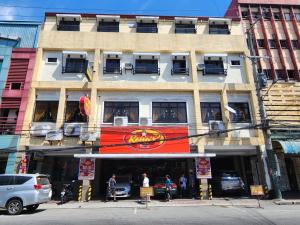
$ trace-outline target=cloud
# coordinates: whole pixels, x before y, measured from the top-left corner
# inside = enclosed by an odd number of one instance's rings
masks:
[[[3,20],[14,20],[14,16],[16,11],[14,7],[1,7],[0,10],[0,19]]]

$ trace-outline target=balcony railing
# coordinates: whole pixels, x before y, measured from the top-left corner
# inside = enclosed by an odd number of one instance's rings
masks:
[[[175,33],[196,33],[196,29],[194,28],[186,28],[178,27],[176,28],[175,29]]]
[[[144,26],[146,27],[142,26],[137,26],[136,31],[138,33],[158,33],[158,28],[156,27],[150,27]]]
[[[205,67],[203,71],[203,75],[227,75],[227,69],[215,67],[211,68],[207,67]]]
[[[103,67],[103,74],[118,74],[122,75],[122,68],[120,67]]]
[[[80,31],[80,25],[78,24],[60,24],[58,25],[57,26],[57,30],[62,31]]]
[[[174,75],[189,75],[189,68],[174,68],[171,70],[171,74]]]
[[[209,34],[230,34],[230,30],[223,28],[225,29],[219,28],[211,28],[210,26],[209,30]]]
[[[97,27],[97,31],[100,32],[119,32],[119,25],[114,26],[110,26],[100,25]]]
[[[86,59],[84,63],[79,63],[75,65],[74,64],[70,65],[67,65],[62,67],[62,73],[86,73],[86,72],[88,68],[88,59],[87,61]]]
[[[9,135],[14,134],[16,129],[16,125],[17,119],[14,117],[0,117],[0,134],[3,135]]]
[[[133,70],[133,74],[158,74],[159,76],[160,72],[160,68],[143,67],[135,67]]]

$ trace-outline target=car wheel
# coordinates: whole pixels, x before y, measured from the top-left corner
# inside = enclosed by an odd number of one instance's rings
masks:
[[[30,205],[26,207],[27,211],[32,212],[36,210],[39,206],[39,204],[33,204],[35,205]]]
[[[10,200],[7,204],[6,209],[7,207],[7,211],[9,215],[17,215],[21,213],[23,209],[23,205],[21,201],[22,200],[17,199],[14,199]]]

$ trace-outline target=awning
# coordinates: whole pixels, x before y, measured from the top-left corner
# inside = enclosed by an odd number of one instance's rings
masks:
[[[174,52],[176,53],[172,53],[172,56],[189,56],[189,52]]]
[[[56,17],[59,18],[74,18],[80,20],[81,19],[81,15],[79,14],[56,14]]]
[[[120,18],[120,16],[118,15],[96,15],[96,20],[98,21],[102,20],[111,21],[115,21],[119,22]]]
[[[219,53],[206,53],[208,54],[204,54],[205,59],[206,58],[211,57],[219,57],[217,58],[221,57],[223,58],[227,57],[227,54]]]
[[[229,25],[231,23],[231,19],[221,18],[209,18],[209,24],[218,24],[222,25],[220,24],[225,24]]]
[[[189,154],[74,154],[74,157],[77,158],[94,158],[113,159],[146,159],[165,158],[188,158],[207,157],[214,157],[217,155],[213,153],[191,153]]]
[[[196,24],[198,19],[199,18],[189,17],[175,17],[175,22],[178,23],[189,23]]]
[[[275,152],[289,154],[300,154],[300,140],[288,141],[282,141],[274,140],[273,142],[272,140],[273,147]]]
[[[133,54],[135,58],[151,59],[152,58],[158,59],[160,55],[160,53],[156,52],[134,52]]]
[[[137,21],[141,21],[150,22],[155,21],[153,22],[157,23],[159,19],[159,17],[153,16],[136,16]]]
[[[87,56],[87,52],[83,51],[63,51],[63,53],[62,51],[63,55],[83,55],[83,57],[86,57]]]
[[[104,51],[103,54],[106,55],[122,55],[122,52],[116,51]]]

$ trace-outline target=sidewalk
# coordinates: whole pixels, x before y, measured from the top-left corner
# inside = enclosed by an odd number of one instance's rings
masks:
[[[258,203],[256,199],[231,199],[228,198],[224,199],[203,200],[181,199],[176,199],[169,202],[162,201],[158,200],[152,200],[148,204],[149,207],[182,207],[187,206],[185,207],[198,206],[233,206],[254,207],[258,207]],[[57,204],[57,202],[53,201],[41,205],[39,209],[71,209],[82,208],[86,209],[99,208],[144,208],[147,206],[143,203],[141,203],[136,200],[120,200],[116,202],[111,201],[109,202],[105,202],[98,200],[99,201],[81,202],[77,202],[73,201],[62,205]],[[273,204],[273,201],[269,200],[263,200],[260,204]]]

